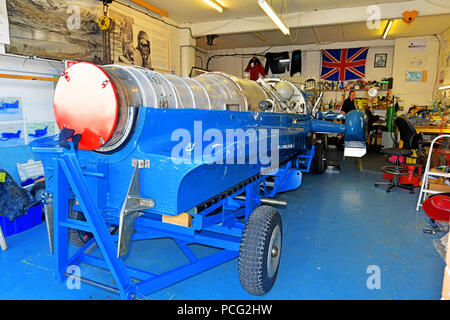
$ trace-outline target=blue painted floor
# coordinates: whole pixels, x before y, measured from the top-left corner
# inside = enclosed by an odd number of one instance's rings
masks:
[[[278,278],[271,292],[262,297],[251,296],[242,289],[239,282],[236,259],[153,294],[139,298],[152,300],[191,299],[440,299],[444,264],[433,247],[432,240],[444,235],[440,234],[434,236],[422,233],[422,229],[428,227],[423,211],[417,213],[415,209],[418,193],[411,195],[407,191],[396,189],[389,194],[381,187],[376,189],[372,184],[381,178],[380,173],[373,171],[375,158],[369,154],[360,164],[358,159],[342,160],[342,154],[331,153],[331,157],[340,161],[341,173],[326,173],[322,175],[304,175],[302,188],[278,196],[289,203],[287,208],[279,209],[282,216],[284,229],[282,258]],[[118,299],[118,295],[81,283],[81,289],[68,290],[65,283],[58,283],[54,276],[54,259],[49,252],[46,230],[44,223],[25,232],[7,237],[8,250],[0,253],[0,299]],[[151,272],[157,272],[186,263],[186,258],[170,239],[134,242],[128,262],[132,265],[142,267]],[[369,266],[377,266],[380,271],[380,289],[368,289],[366,280],[373,274],[367,272]],[[95,268],[83,268],[83,275],[113,284],[112,278]],[[194,247],[193,251],[200,255],[211,252],[212,248]],[[365,162],[371,170],[364,169]]]

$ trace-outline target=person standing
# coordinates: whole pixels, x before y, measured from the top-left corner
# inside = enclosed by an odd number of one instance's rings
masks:
[[[345,100],[341,109],[341,113],[347,114],[348,113],[351,111],[356,109],[355,104],[355,100],[354,102],[355,96],[355,91],[353,90],[352,89],[349,93],[348,98]]]

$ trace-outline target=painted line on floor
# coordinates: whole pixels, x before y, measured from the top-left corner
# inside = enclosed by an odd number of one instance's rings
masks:
[[[363,167],[362,160],[363,159],[359,158],[359,168],[361,172],[363,171]]]
[[[22,263],[27,264],[31,266],[33,266],[43,270],[52,272],[53,274],[53,270],[47,268],[34,264],[33,264],[30,262],[26,260],[28,259],[25,259],[21,260]]]

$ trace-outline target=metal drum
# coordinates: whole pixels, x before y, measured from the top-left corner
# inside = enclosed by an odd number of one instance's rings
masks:
[[[132,133],[138,114],[138,107],[220,110],[243,111],[263,111],[258,109],[258,102],[272,98],[269,91],[265,90],[256,82],[239,78],[219,72],[209,72],[193,78],[183,78],[173,75],[164,75],[141,67],[113,65],[99,66],[90,63],[82,62],[73,65],[67,69],[56,85],[54,99],[54,109],[57,123],[60,128],[69,128],[82,135],[79,148],[85,150],[95,150],[101,152],[111,152],[123,145]]]

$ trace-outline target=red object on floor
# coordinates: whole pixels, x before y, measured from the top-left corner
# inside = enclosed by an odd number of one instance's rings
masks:
[[[423,202],[422,206],[426,214],[431,218],[438,221],[450,221],[450,196],[445,194],[437,194],[427,199]]]
[[[406,184],[411,184],[415,187],[420,187],[421,185],[421,179],[423,171],[422,170],[422,166],[420,165],[404,164],[402,166],[403,173],[407,170],[408,174],[407,176],[401,175],[399,177],[399,183]],[[394,175],[386,173],[382,174],[384,180],[392,180],[394,179]]]

